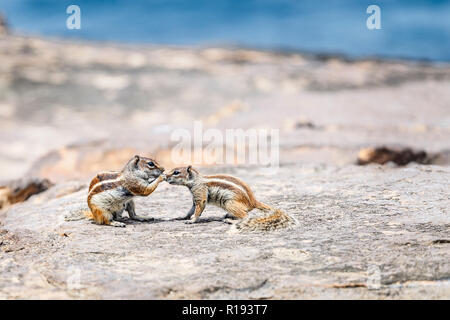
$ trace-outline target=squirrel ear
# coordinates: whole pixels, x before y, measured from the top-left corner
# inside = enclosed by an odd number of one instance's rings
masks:
[[[187,168],[187,171],[189,178],[192,178],[194,174],[193,170],[192,172],[192,167],[190,164]]]
[[[136,167],[137,166],[140,160],[140,159],[139,155],[135,155],[133,159],[133,163]]]

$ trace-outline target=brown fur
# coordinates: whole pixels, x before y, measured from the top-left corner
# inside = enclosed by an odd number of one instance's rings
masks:
[[[255,203],[257,202],[252,191],[248,185],[245,182],[238,178],[228,175],[220,174],[216,174],[218,175],[213,175],[207,176],[208,178],[213,179],[223,179],[228,180],[240,186],[246,191],[248,196],[253,203]]]
[[[110,225],[115,214],[120,214],[122,204],[128,212],[130,218],[137,220],[144,220],[135,215],[134,208],[132,201],[132,196],[148,196],[154,191],[160,182],[164,180],[163,172],[164,168],[157,163],[156,160],[150,158],[134,156],[127,164],[121,172],[105,172],[97,174],[92,180],[89,187],[89,193],[87,198],[87,202],[91,212],[84,215],[91,217],[96,223],[101,224]],[[102,193],[109,191],[107,198],[95,198],[98,200],[93,200],[93,196],[102,197]],[[117,207],[119,207],[119,212],[117,213]],[[149,180],[153,180],[150,184]],[[151,161],[154,164],[150,165]],[[111,209],[110,206],[116,209]]]
[[[91,188],[89,194],[90,198],[91,197],[96,194],[100,193],[104,191],[117,188],[122,185],[125,184],[121,181],[114,181],[108,182],[106,179],[105,183],[100,184],[98,183]]]
[[[89,208],[90,208],[92,215],[94,221],[98,224],[103,224],[108,225],[110,224],[110,220],[105,216],[104,211],[97,207],[97,206],[90,204]]]
[[[121,174],[118,172],[101,172],[103,173],[98,173],[92,180],[89,186],[89,191],[91,191],[92,187],[98,183],[105,180],[116,179]]]
[[[166,177],[166,181],[171,184],[179,185],[183,185],[189,188],[193,196],[193,206],[185,218],[191,218],[190,223],[196,222],[203,211],[205,207],[206,203],[212,203],[222,208],[234,217],[241,220],[234,224],[235,230],[272,230],[283,227],[287,227],[297,222],[294,219],[279,209],[275,209],[268,205],[257,201],[250,187],[243,181],[235,177],[221,174],[217,175],[203,176],[196,170],[190,167],[181,167],[173,169]],[[254,209],[258,209],[270,214],[264,217],[248,218],[248,212]]]

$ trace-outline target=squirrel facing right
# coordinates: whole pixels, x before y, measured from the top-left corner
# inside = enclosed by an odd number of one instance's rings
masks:
[[[125,227],[125,224],[120,221],[124,210],[128,212],[130,219],[141,221],[149,220],[147,218],[143,218],[136,215],[133,199],[136,196],[148,196],[157,188],[158,184],[164,180],[164,168],[157,163],[154,159],[143,157],[137,155],[129,161],[121,172],[105,172],[97,174],[90,183],[87,201],[90,211],[86,215],[91,218],[98,224],[103,224],[118,227]]]
[[[176,185],[182,185],[188,187],[192,194],[193,198],[193,206],[184,219],[190,219],[189,223],[193,223],[197,222],[207,203],[213,204],[227,211],[233,218],[242,219],[237,222],[232,222],[233,226],[236,231],[254,231],[258,230],[265,231],[291,226],[296,224],[296,220],[280,210],[263,203],[256,200],[253,193],[248,185],[238,178],[228,175],[221,174],[217,175],[203,176],[196,170],[190,166],[176,168],[166,175],[166,180],[169,184]],[[271,214],[264,217],[259,217],[249,218],[247,213],[253,209],[258,209]]]

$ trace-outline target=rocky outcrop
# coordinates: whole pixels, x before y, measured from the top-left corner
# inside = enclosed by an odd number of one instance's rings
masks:
[[[188,190],[164,183],[149,197],[136,199],[137,211],[141,216],[154,217],[155,221],[143,223],[128,221],[126,229],[95,225],[84,218],[72,219],[69,214],[86,208],[87,184],[73,182],[60,184],[8,210],[3,220],[0,250],[0,298],[110,298],[114,299],[179,298],[201,299],[214,298],[276,299],[345,298],[383,298],[448,299],[450,287],[449,231],[450,223],[448,189],[450,170],[445,167],[411,164],[405,167],[355,166],[342,167],[315,165],[291,165],[282,167],[275,178],[261,175],[259,168],[234,168],[227,171],[244,179],[251,185],[259,199],[282,209],[292,215],[300,222],[294,229],[265,233],[228,233],[230,226],[222,221],[225,212],[209,206],[197,224],[189,225],[177,219],[189,210],[191,200]],[[224,171],[220,169],[203,169],[208,173]]]
[[[23,202],[33,195],[40,193],[48,189],[53,185],[48,179],[28,178],[24,178],[20,179],[6,182],[0,182],[0,209],[19,202]]]
[[[422,164],[430,164],[438,156],[430,156],[424,150],[419,151],[415,151],[409,148],[401,149],[395,149],[383,147],[379,147],[375,148],[366,148],[359,151],[357,164],[364,165],[371,163],[385,164],[389,162],[392,162],[400,166],[406,165],[411,162],[416,162]]]

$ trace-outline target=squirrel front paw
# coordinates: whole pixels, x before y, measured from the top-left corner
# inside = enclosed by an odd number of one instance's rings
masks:
[[[126,224],[118,221],[111,221],[110,224],[110,226],[117,227],[126,227]]]
[[[185,224],[193,224],[197,222],[199,220],[197,219],[191,219],[187,221],[185,221]]]

